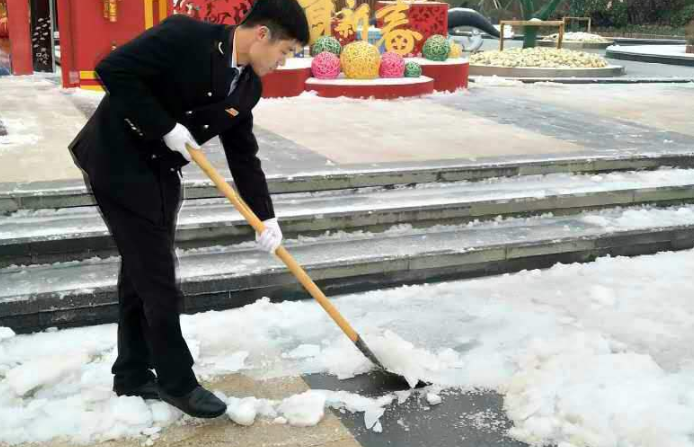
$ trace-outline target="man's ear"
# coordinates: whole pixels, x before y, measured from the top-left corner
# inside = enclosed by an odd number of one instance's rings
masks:
[[[266,26],[264,26],[260,25],[256,30],[256,37],[260,40],[270,40],[271,38],[271,33],[270,29]]]

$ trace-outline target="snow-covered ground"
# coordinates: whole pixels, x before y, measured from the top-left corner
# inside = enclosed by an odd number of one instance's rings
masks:
[[[636,45],[630,46],[614,45],[607,48],[607,50],[612,50],[627,53],[646,55],[665,56],[694,59],[694,54],[686,53],[686,45]]]
[[[384,409],[410,399],[445,400],[447,388],[489,388],[505,394],[505,410],[515,426],[509,434],[517,439],[538,444],[550,443],[562,446],[694,446],[694,286],[691,280],[694,250],[633,258],[604,258],[587,265],[558,265],[546,271],[530,271],[478,280],[406,287],[340,297],[333,302],[356,327],[368,344],[389,366],[412,379],[423,378],[436,383],[433,389],[372,399],[351,394],[314,390],[279,401],[223,396],[229,404],[228,418],[244,425],[260,419],[303,427],[318,424],[327,407],[363,412],[366,426],[376,431],[388,429],[377,422]],[[163,427],[188,421],[179,412],[162,403],[113,395],[109,370],[115,354],[115,324],[16,336],[8,329],[0,329],[0,442],[13,443],[45,440],[61,435],[83,443],[139,435],[146,441],[154,441]],[[344,378],[369,370],[370,365],[313,301],[273,304],[264,299],[241,309],[182,317],[184,332],[197,360],[196,373],[209,381],[222,374],[241,373],[256,379],[284,377],[305,373],[325,372]]]

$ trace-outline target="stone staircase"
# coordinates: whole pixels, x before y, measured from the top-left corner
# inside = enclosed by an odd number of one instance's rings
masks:
[[[500,164],[357,171],[274,178],[269,182],[289,250],[329,296],[405,284],[456,279],[549,267],[559,262],[586,262],[605,255],[638,255],[694,247],[694,205],[694,179],[693,158],[685,156],[609,157]],[[80,186],[48,184],[0,193],[0,302],[0,324],[24,332],[55,326],[83,325],[114,321],[117,314],[116,286],[119,258],[90,195]],[[177,234],[181,286],[184,292],[186,313],[243,306],[265,295],[276,301],[309,297],[277,259],[255,250],[251,229],[207,181],[188,182]]]

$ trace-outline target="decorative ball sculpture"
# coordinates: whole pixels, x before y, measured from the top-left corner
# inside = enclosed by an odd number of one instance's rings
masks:
[[[405,67],[404,76],[410,78],[416,78],[421,76],[422,72],[421,66],[418,63],[414,62],[406,62]]]
[[[463,55],[463,49],[461,45],[453,42],[451,42],[450,45],[450,51],[448,57],[451,58],[461,58]]]
[[[313,58],[311,65],[312,74],[315,78],[322,79],[334,79],[339,76],[341,69],[340,58],[331,52],[323,51]]]
[[[325,51],[331,52],[337,56],[340,56],[342,49],[340,42],[335,38],[331,36],[323,36],[316,41],[311,48],[311,56],[315,57],[319,54]]]
[[[441,35],[433,35],[427,39],[423,47],[422,51],[424,58],[434,61],[445,61],[448,57],[450,50],[450,45],[447,39]]]
[[[405,62],[402,56],[393,52],[386,52],[381,57],[381,62],[379,72],[380,78],[398,78],[403,77],[405,70]]]
[[[375,46],[363,41],[358,41],[346,45],[341,54],[340,58],[343,72],[348,79],[373,79],[378,77],[381,58],[380,52]]]

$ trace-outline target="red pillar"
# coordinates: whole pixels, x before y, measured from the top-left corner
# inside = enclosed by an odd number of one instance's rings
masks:
[[[64,88],[79,87],[79,74],[76,67],[75,54],[75,48],[73,42],[74,37],[73,34],[72,8],[70,0],[57,0],[58,21],[60,36],[61,58],[61,64],[62,84]]]
[[[33,74],[33,69],[30,24],[30,8],[28,0],[8,0],[7,4],[8,14],[9,32],[11,51],[11,62],[13,74],[18,75]]]

